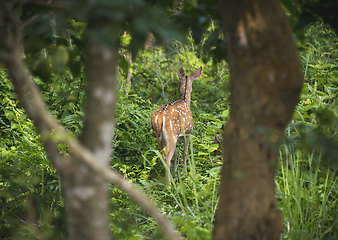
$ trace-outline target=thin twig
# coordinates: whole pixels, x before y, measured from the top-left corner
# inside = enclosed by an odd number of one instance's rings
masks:
[[[167,50],[165,53],[165,54],[167,62],[168,67],[169,75],[170,80],[172,80],[171,68],[168,55]],[[166,50],[168,49],[167,45],[166,47]]]
[[[175,40],[173,41],[176,48],[176,52],[178,56],[180,64],[180,66],[184,66],[182,64],[181,58],[180,60],[180,55],[179,50],[177,44],[177,43]]]
[[[19,30],[22,31],[22,29],[29,25],[33,22],[34,22],[34,21],[38,16],[39,15],[35,15],[33,16],[26,21],[21,24],[23,25],[21,25]]]
[[[328,45],[325,38],[324,33],[323,27],[323,23],[321,23],[321,29],[322,31],[321,32],[326,46],[325,47],[326,52],[330,52],[329,51],[327,47]],[[329,64],[330,60],[330,54],[328,54],[328,60],[327,60]]]
[[[187,53],[184,43],[183,45],[182,43],[183,47],[187,61],[189,67],[190,73],[191,74],[192,74],[192,70],[189,59]]]
[[[162,95],[163,99],[165,99],[165,95],[164,91],[165,83],[164,85],[161,77],[157,69],[158,65],[157,61],[156,60],[156,55],[154,51],[155,70],[155,72],[157,76],[160,81],[162,89]]]

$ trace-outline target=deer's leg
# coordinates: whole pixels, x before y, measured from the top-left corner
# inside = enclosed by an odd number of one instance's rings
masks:
[[[171,160],[175,152],[176,147],[175,145],[171,146],[173,145],[169,146],[166,150],[167,150],[166,152],[165,161],[167,165],[168,169],[167,171],[166,169],[166,177],[169,183],[171,183],[170,174],[170,168]]]
[[[177,170],[177,161],[178,155],[177,148],[175,148],[174,155],[173,154],[174,162],[174,171],[176,174]]]
[[[187,134],[185,137],[184,146],[183,157],[184,163],[184,167],[186,175],[187,175],[187,163],[186,165],[187,159],[188,147],[190,138],[190,134]]]
[[[165,141],[164,142],[162,138],[157,138],[158,142],[160,149],[161,149],[163,158],[168,168],[168,170],[166,169],[165,168],[166,178],[169,183],[169,185],[171,181],[169,173],[170,171],[170,161],[174,153],[174,151],[170,151],[170,147],[165,146],[167,145]]]

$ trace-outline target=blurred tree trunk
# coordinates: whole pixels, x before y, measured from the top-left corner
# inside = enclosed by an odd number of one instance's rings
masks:
[[[179,239],[179,235],[171,224],[147,197],[121,176],[110,168],[110,162],[115,102],[116,98],[116,71],[118,60],[119,39],[118,35],[120,24],[124,25],[124,18],[119,19],[117,24],[106,16],[116,12],[115,4],[99,4],[83,1],[73,2],[69,5],[51,1],[51,9],[55,8],[55,13],[60,13],[62,9],[68,15],[66,19],[59,15],[54,15],[67,22],[72,22],[71,9],[74,8],[74,16],[81,12],[81,19],[88,23],[85,29],[86,33],[85,45],[80,38],[77,46],[82,50],[87,50],[86,56],[86,102],[84,124],[81,139],[81,144],[59,124],[49,111],[41,93],[34,81],[34,77],[28,69],[26,57],[38,50],[32,48],[43,46],[42,52],[49,44],[54,46],[56,42],[48,43],[52,38],[45,42],[39,42],[38,38],[48,37],[42,34],[43,30],[35,31],[33,26],[29,32],[26,27],[36,21],[45,21],[43,10],[40,16],[40,4],[48,8],[50,3],[36,2],[37,6],[33,2],[20,0],[16,1],[10,1],[0,0],[2,7],[0,11],[0,64],[5,64],[21,105],[35,126],[46,151],[61,178],[65,201],[67,239],[96,240],[109,240],[112,233],[109,227],[109,212],[108,180],[120,187],[151,214],[158,222],[169,239]],[[27,56],[24,52],[25,43],[29,46],[26,33],[36,35],[32,40],[37,46],[28,47]],[[59,151],[59,142],[68,145],[69,155]],[[123,12],[120,16],[134,16],[134,14]],[[27,8],[32,12],[26,13]],[[35,6],[39,10],[35,13]],[[43,57],[47,58],[47,54]]]
[[[288,21],[278,0],[247,1],[243,0],[222,0],[221,5],[221,11],[223,18],[223,24],[228,46],[228,53],[231,81],[231,111],[230,118],[224,133],[224,163],[222,171],[219,206],[215,218],[215,225],[213,239],[244,240],[248,239],[253,240],[257,239],[279,240],[282,228],[282,217],[276,201],[274,180],[276,167],[278,163],[279,146],[283,138],[285,129],[293,114],[294,108],[297,103],[303,82],[301,66],[297,49]]]
[[[88,46],[86,70],[87,87],[86,92],[87,99],[86,103],[84,127],[81,140],[82,144],[98,159],[103,166],[109,168],[110,164],[111,148],[111,143],[116,93],[116,69],[118,57],[118,44],[104,45],[102,40],[102,36],[95,35],[94,31],[99,31],[102,33],[109,33],[109,22],[102,17],[98,18],[93,17],[89,20],[88,29]],[[109,222],[108,216],[109,212],[108,182],[96,172],[90,169],[88,165],[82,161],[74,159],[68,162],[67,170],[63,172],[63,181],[65,196],[65,204],[67,215],[67,231],[69,235],[68,239],[79,239],[83,240],[95,239],[106,240],[110,239]]]

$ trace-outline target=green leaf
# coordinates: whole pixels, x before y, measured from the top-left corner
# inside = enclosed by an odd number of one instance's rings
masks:
[[[338,77],[334,77],[332,76],[327,80],[331,81],[338,82]]]
[[[308,84],[304,84],[302,90],[301,89],[301,94],[305,95],[309,94],[309,91]]]
[[[310,95],[305,95],[301,94],[300,97],[301,100],[306,99],[314,99],[314,97]]]
[[[229,115],[229,109],[227,109],[223,111],[222,116],[223,118],[227,118]]]
[[[76,22],[73,18],[72,23],[72,25],[75,27],[86,27],[87,25],[87,23],[83,22]]]
[[[327,94],[321,91],[316,90],[315,93],[317,93],[318,95],[325,96],[329,96]]]
[[[202,116],[203,119],[210,120],[216,122],[222,122],[218,119],[214,118],[210,116]]]
[[[58,103],[63,99],[67,98],[68,96],[73,90],[69,90],[63,93],[55,100],[53,104],[57,104]]]
[[[216,78],[210,77],[208,78],[204,78],[200,81],[204,82],[207,82],[215,79]]]
[[[304,107],[304,111],[307,111],[316,107],[313,105],[308,105]]]
[[[119,54],[119,65],[124,74],[127,75],[128,73],[129,66],[129,62],[128,62],[123,54]]]
[[[213,152],[217,150],[218,150],[219,146],[218,144],[212,144],[210,145],[208,150],[210,151],[208,152]]]
[[[223,134],[223,130],[219,128],[211,126],[207,127],[221,134]]]

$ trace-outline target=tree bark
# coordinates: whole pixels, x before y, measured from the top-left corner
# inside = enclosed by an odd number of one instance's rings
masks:
[[[118,56],[118,43],[107,45],[103,44],[101,39],[94,35],[91,31],[109,32],[109,23],[106,19],[100,18],[93,18],[89,20],[88,29],[88,46],[86,71],[87,87],[86,95],[87,101],[85,113],[84,127],[81,140],[82,144],[91,152],[101,165],[109,168],[110,164],[111,146],[113,127],[114,111],[116,95],[116,71]],[[63,178],[65,197],[65,205],[67,213],[67,231],[71,240],[79,239],[84,240],[95,239],[106,240],[110,239],[108,215],[109,214],[108,199],[108,182],[96,172],[94,172],[86,163],[76,160],[69,162],[68,171],[65,171]]]
[[[224,162],[221,179],[219,207],[215,216],[214,240],[226,239],[231,240],[261,239],[274,240],[279,239],[282,228],[282,217],[276,201],[274,180],[276,167],[278,163],[279,146],[283,138],[285,129],[292,116],[295,107],[297,103],[303,82],[301,66],[298,53],[288,21],[278,0],[247,1],[243,0],[222,0],[220,5],[223,18],[223,24],[228,46],[228,55],[230,70],[231,94],[231,111],[230,118],[224,133]]]
[[[109,180],[121,188],[143,207],[156,219],[163,230],[165,235],[170,239],[176,240],[180,238],[174,227],[154,205],[146,195],[141,192],[116,172],[109,168],[109,161],[111,150],[112,121],[114,117],[116,74],[118,43],[117,38],[103,40],[102,35],[106,34],[108,38],[112,36],[109,31],[109,22],[101,17],[91,17],[87,28],[92,34],[88,35],[87,74],[87,102],[85,122],[81,144],[63,128],[49,112],[41,94],[23,60],[22,30],[33,18],[23,24],[13,9],[15,2],[4,2],[3,7],[0,11],[0,36],[3,36],[0,52],[0,62],[4,62],[6,66],[21,104],[30,119],[32,119],[37,131],[40,135],[46,151],[56,169],[61,177],[66,202],[67,234],[67,239],[109,239],[110,231],[108,223],[108,203],[107,188]],[[57,145],[61,142],[68,146],[72,156],[65,156],[60,154]]]

